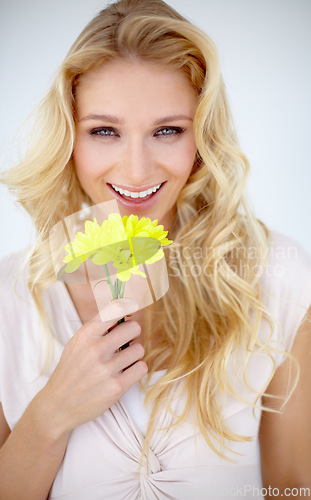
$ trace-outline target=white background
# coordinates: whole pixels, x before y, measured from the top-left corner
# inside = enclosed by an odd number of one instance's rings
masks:
[[[310,93],[311,70],[311,32],[310,28],[311,0],[169,0],[168,3],[208,33],[214,40],[219,50],[223,72],[242,148],[251,162],[251,173],[248,184],[248,191],[255,214],[271,228],[287,234],[301,243],[311,255],[310,212],[311,176],[310,159],[311,101]],[[18,131],[24,120],[49,87],[57,68],[76,37],[86,24],[108,2],[99,0],[0,0],[0,86],[1,108],[0,133],[0,170],[10,167],[18,158]],[[27,246],[34,236],[29,218],[14,202],[4,186],[0,186],[1,239],[0,256]]]

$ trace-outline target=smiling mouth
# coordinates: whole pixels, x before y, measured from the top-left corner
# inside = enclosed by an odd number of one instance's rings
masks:
[[[144,191],[140,191],[134,192],[123,189],[113,184],[109,184],[114,191],[120,196],[124,199],[136,202],[137,203],[148,200],[150,198],[157,192],[159,191],[165,182],[163,182],[150,188]]]

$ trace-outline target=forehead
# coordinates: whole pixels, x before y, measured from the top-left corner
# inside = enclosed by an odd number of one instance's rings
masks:
[[[194,113],[197,101],[197,94],[182,70],[172,70],[160,65],[147,62],[123,60],[107,62],[97,70],[84,74],[80,78],[76,93],[76,102],[78,118],[87,113],[94,113],[99,111],[107,113],[140,114],[154,113],[158,114],[170,112],[175,113],[181,112]]]

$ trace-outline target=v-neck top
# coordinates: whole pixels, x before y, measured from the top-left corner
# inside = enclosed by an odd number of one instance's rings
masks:
[[[63,461],[54,481],[50,494],[51,500],[144,499],[213,499],[237,496],[242,490],[244,498],[260,498],[261,483],[257,441],[261,412],[245,402],[253,403],[259,390],[266,386],[273,369],[271,359],[261,353],[254,351],[247,368],[248,377],[254,393],[243,385],[242,371],[234,372],[233,363],[229,360],[227,368],[232,384],[241,398],[237,399],[227,394],[223,402],[222,412],[225,422],[233,432],[253,437],[249,442],[225,442],[232,451],[225,450],[227,460],[219,456],[208,446],[195,422],[193,411],[181,425],[173,426],[173,416],[164,409],[159,413],[150,444],[148,462],[146,456],[140,469],[139,463],[150,412],[144,407],[144,397],[138,383],[104,413],[94,420],[80,426],[72,431]],[[15,287],[15,279],[22,253],[5,257],[0,263],[0,399],[9,427],[13,428],[32,399],[47,382],[50,373],[40,374],[44,357],[45,347],[38,314],[26,284],[27,272],[21,274]],[[273,231],[271,238],[268,260],[260,282],[263,302],[275,315],[283,328],[283,338],[275,325],[270,342],[273,347],[290,350],[298,328],[311,302],[311,259],[297,242]],[[50,374],[59,360],[65,344],[82,327],[81,322],[65,285],[58,281],[44,291],[45,308],[52,321],[55,332],[53,361]],[[172,408],[177,414],[182,411],[185,400],[182,380],[176,383],[176,397],[172,402]],[[266,322],[262,321],[258,335],[263,340],[269,336],[270,331]],[[276,367],[285,359],[281,353],[273,353]],[[165,371],[155,373],[151,383],[162,377]]]

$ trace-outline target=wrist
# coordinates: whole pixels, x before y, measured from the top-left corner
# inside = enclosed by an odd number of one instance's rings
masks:
[[[39,439],[50,444],[54,444],[66,442],[68,441],[71,431],[68,425],[66,425],[61,418],[62,412],[57,410],[57,405],[52,402],[47,396],[43,388],[34,398],[29,405],[25,413],[32,423],[33,428],[35,429]]]

